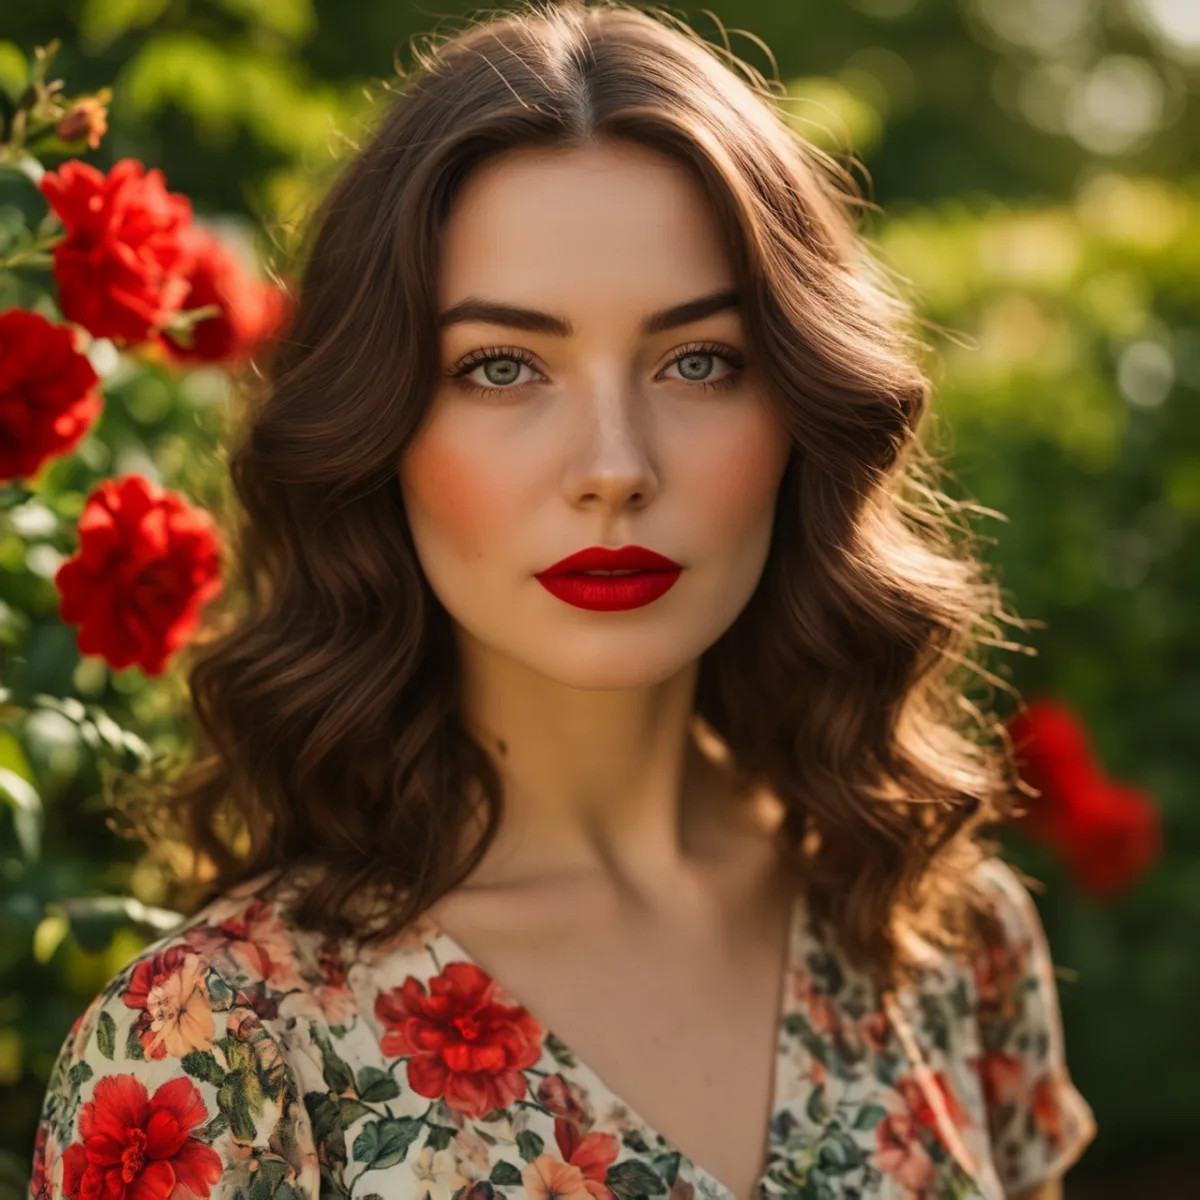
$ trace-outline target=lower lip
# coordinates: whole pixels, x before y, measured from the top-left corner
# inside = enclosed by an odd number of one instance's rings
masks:
[[[618,611],[638,608],[650,604],[668,591],[678,580],[682,567],[669,570],[639,572],[616,576],[603,576],[574,573],[551,576],[536,576],[539,582],[555,597],[575,607],[595,611]]]

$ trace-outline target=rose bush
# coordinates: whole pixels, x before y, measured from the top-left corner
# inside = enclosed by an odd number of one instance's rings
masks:
[[[223,589],[223,537],[211,510],[222,499],[213,459],[236,373],[269,349],[289,317],[287,289],[254,271],[245,252],[198,219],[188,198],[169,190],[163,172],[128,156],[104,167],[76,155],[103,148],[109,92],[68,98],[62,81],[48,79],[54,45],[39,49],[14,119],[0,125],[0,183],[17,188],[21,207],[0,204],[0,718],[0,793],[18,840],[21,893],[34,904],[0,903],[0,969],[15,972],[39,1005],[23,1014],[17,1053],[36,1065],[60,1044],[67,1024],[133,952],[175,921],[167,872],[137,845],[111,837],[111,805],[93,802],[105,783],[179,744],[178,709],[182,676],[171,669],[199,628],[203,610]],[[92,1195],[117,1187],[166,1197],[182,1183],[201,1196],[212,1181],[208,1150],[189,1133],[202,1117],[186,1094],[144,1093],[130,1081],[124,1091],[99,1093],[82,1119],[80,1144],[35,1147],[33,1195],[60,1155],[67,1194]],[[161,983],[156,995],[185,1023],[191,1010],[186,971]],[[44,1089],[45,1068],[39,1066],[11,1110],[16,1129],[29,1121]],[[45,840],[79,840],[68,870],[41,852]],[[128,881],[139,870],[138,900]]]

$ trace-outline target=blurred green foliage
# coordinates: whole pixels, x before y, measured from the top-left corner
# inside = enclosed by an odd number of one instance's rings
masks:
[[[1148,789],[1164,812],[1165,860],[1120,900],[1102,905],[1078,893],[1051,854],[1006,833],[1010,857],[1049,886],[1038,901],[1063,978],[1060,984],[1071,1072],[1096,1111],[1101,1136],[1067,1183],[1125,1169],[1142,1181],[1147,1161],[1188,1154],[1199,1118],[1200,1028],[1193,1018],[1200,991],[1200,814],[1195,733],[1200,723],[1200,187],[1193,153],[1200,140],[1200,6],[1180,0],[846,0],[729,0],[675,11],[716,42],[723,22],[735,53],[786,83],[786,109],[801,130],[837,154],[856,153],[881,211],[867,222],[881,258],[907,281],[937,353],[934,430],[963,493],[1005,517],[977,523],[1017,611],[1046,625],[1027,637],[1038,653],[1011,661],[1012,682],[1028,697],[1049,692],[1080,710],[1109,773]],[[155,684],[77,654],[73,631],[57,623],[52,571],[67,552],[45,510],[72,517],[98,478],[136,469],[210,505],[224,493],[216,441],[228,392],[221,372],[117,368],[105,380],[104,418],[76,455],[51,464],[22,505],[0,514],[0,649],[25,648],[5,665],[4,687],[39,700],[0,729],[0,1041],[0,1196],[21,1194],[45,1078],[65,1031],[95,992],[163,923],[172,895],[159,870],[110,830],[100,787],[106,772],[178,742],[169,713],[182,682],[172,675]],[[431,11],[372,0],[8,0],[0,20],[0,85],[14,95],[32,46],[62,36],[58,70],[75,92],[113,85],[109,135],[89,160],[103,167],[126,155],[163,168],[171,189],[189,195],[199,214],[235,221],[266,258],[274,251],[262,228],[289,230],[334,160],[361,137],[361,117],[415,34],[451,28],[463,5]],[[40,200],[27,181],[0,181],[0,224],[40,220]],[[43,303],[12,274],[0,278],[0,306]],[[88,912],[74,901],[112,897]]]

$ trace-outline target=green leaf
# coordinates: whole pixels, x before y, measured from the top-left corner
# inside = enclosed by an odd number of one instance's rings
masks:
[[[105,48],[130,29],[146,27],[158,19],[169,5],[170,0],[83,0],[78,19],[81,38],[87,50],[93,52]]]
[[[530,1130],[524,1130],[518,1134],[516,1139],[518,1148],[522,1158],[527,1162],[532,1162],[544,1151],[544,1141],[539,1135]]]
[[[9,41],[0,41],[0,85],[14,104],[27,86],[29,81],[28,61],[17,45]]]
[[[367,1065],[360,1070],[357,1085],[359,1096],[365,1101],[372,1103],[389,1100],[399,1095],[400,1089],[391,1072]]]
[[[276,1193],[289,1171],[289,1165],[284,1159],[261,1155],[257,1157],[256,1169],[253,1174],[249,1190],[249,1200],[270,1200]]]
[[[496,1163],[490,1174],[489,1179],[492,1184],[500,1187],[521,1185],[523,1178],[519,1169],[513,1164],[503,1160]]]
[[[357,1136],[353,1145],[353,1156],[356,1160],[367,1164],[367,1169],[384,1169],[403,1161],[411,1144],[420,1131],[423,1123],[413,1118],[385,1118],[367,1125]]]
[[[823,1124],[828,1120],[829,1112],[825,1102],[825,1089],[824,1084],[820,1084],[811,1092],[806,1105],[806,1114],[811,1121],[818,1124]]]
[[[9,767],[0,765],[0,796],[12,810],[14,828],[22,853],[27,860],[34,861],[40,857],[44,817],[41,797],[31,782]],[[4,732],[0,752],[4,750],[4,744],[16,741],[11,734]],[[11,757],[11,750],[4,757]]]
[[[667,1190],[664,1181],[642,1161],[635,1159],[630,1159],[609,1167],[604,1182],[613,1193],[622,1200],[633,1200],[637,1197],[664,1194]]]
[[[96,1033],[97,1044],[100,1051],[107,1059],[112,1060],[114,1056],[115,1046],[115,1022],[112,1016],[106,1011],[101,1011],[97,1020]]]

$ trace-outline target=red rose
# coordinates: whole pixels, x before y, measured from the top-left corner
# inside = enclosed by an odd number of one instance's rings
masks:
[[[452,962],[430,981],[428,995],[423,985],[411,975],[402,985],[377,996],[374,1015],[388,1028],[380,1043],[384,1054],[411,1058],[406,1069],[409,1083],[417,1093],[430,1099],[443,1098],[452,1109],[477,1119],[498,1108],[507,1108],[526,1094],[526,1080],[522,1072],[539,1061],[544,1030],[522,1006],[503,1004],[497,983],[472,963]]]
[[[1094,756],[1083,723],[1064,706],[1050,699],[1034,701],[1009,726],[1024,779],[1042,794],[1026,803],[1028,810],[1019,825],[1027,834],[1054,847],[1065,859],[1081,887],[1097,896],[1112,896],[1130,886],[1161,854],[1160,814],[1144,792],[1111,782]]]
[[[206,1197],[224,1172],[219,1154],[189,1134],[209,1117],[200,1093],[191,1080],[180,1076],[165,1083],[149,1098],[146,1086],[132,1074],[101,1077],[79,1115],[79,1140],[68,1147],[63,1156],[63,1192],[71,1200],[78,1198],[114,1200],[167,1200],[178,1187]]]
[[[54,272],[58,287],[60,309],[68,320],[78,323],[96,337],[109,337],[120,344],[131,345],[146,341],[178,310],[187,293],[191,251],[183,235],[192,220],[191,202],[184,196],[167,192],[163,173],[157,168],[148,171],[135,159],[122,159],[106,175],[80,160],[68,160],[56,171],[47,171],[38,186],[64,225],[67,237],[54,248]]]
[[[17,307],[0,314],[0,480],[34,475],[48,458],[68,452],[79,442],[98,417],[104,401],[94,388],[99,379],[86,356],[76,351],[72,327],[53,324],[40,314]]]
[[[1141,790],[1106,783],[1073,798],[1060,818],[1063,855],[1081,887],[1099,897],[1109,897],[1120,893],[1144,873],[1160,857],[1162,846],[1161,820],[1158,810]]]
[[[188,349],[164,330],[160,342],[170,358],[183,363],[208,362],[240,362],[276,333],[284,322],[288,302],[285,293],[275,285],[262,282],[245,270],[236,255],[213,232],[194,227],[187,234],[193,253],[193,264],[188,276],[190,289],[182,304],[183,309],[195,309],[214,304],[221,308],[221,313],[202,320],[191,328],[193,345]]]
[[[147,675],[160,675],[171,655],[183,645],[197,623],[200,608],[221,590],[218,538],[210,515],[140,476],[131,475],[119,480],[104,480],[89,496],[79,522],[80,550],[60,566],[54,578],[60,594],[59,615],[63,621],[79,627],[78,645],[81,653],[102,655],[116,670],[136,663]]]

